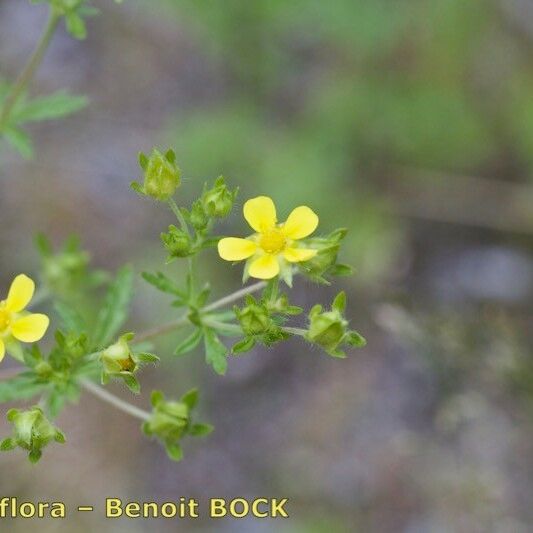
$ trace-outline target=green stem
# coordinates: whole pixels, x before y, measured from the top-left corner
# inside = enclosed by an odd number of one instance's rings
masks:
[[[191,234],[187,223],[182,213],[173,198],[168,199],[168,203],[172,211],[178,220],[179,223],[183,231],[187,233],[187,235],[191,236]]]
[[[266,286],[266,282],[259,282],[243,288],[204,307],[201,311],[203,313],[207,313],[218,309],[236,301],[244,296],[258,291],[262,289]],[[135,341],[139,342],[148,340],[170,332],[190,324],[187,314],[176,320],[153,328],[142,333],[136,336]]]
[[[18,100],[31,81],[44,56],[59,22],[61,16],[51,7],[47,24],[41,37],[34,51],[13,85],[4,102],[0,111],[0,132],[7,124],[11,113]]]
[[[307,330],[302,328],[290,327],[283,327],[283,330],[291,334],[300,336],[304,337],[307,333]]]
[[[112,394],[100,386],[87,379],[82,379],[80,382],[83,388],[95,396],[128,414],[144,421],[150,420],[151,415],[149,412],[143,410],[123,400]]]
[[[236,333],[238,337],[243,335],[243,331],[241,327],[237,324],[229,323],[213,320],[206,319],[203,322],[204,325],[211,327],[218,330],[223,331],[230,333]]]

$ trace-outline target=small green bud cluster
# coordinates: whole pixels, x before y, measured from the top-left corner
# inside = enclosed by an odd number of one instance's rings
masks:
[[[196,251],[190,234],[174,225],[169,225],[167,233],[161,233],[161,239],[165,248],[169,254],[168,261],[169,262],[177,258],[181,258],[193,255]]]
[[[115,378],[122,379],[126,385],[133,393],[140,393],[140,386],[136,377],[136,374],[143,364],[151,363],[155,363],[160,360],[156,355],[144,352],[134,352],[128,343],[134,338],[134,333],[128,333],[121,336],[116,343],[112,344],[101,352],[100,359],[102,367],[101,372],[101,378],[102,384],[107,384],[111,378]]]
[[[142,153],[139,154],[139,163],[144,173],[142,185],[137,182],[131,182],[131,188],[141,195],[149,196],[158,201],[166,202],[173,196],[176,190],[180,186],[181,180],[181,172],[176,163],[176,157],[173,150],[168,150],[164,155],[154,147],[149,157]]]
[[[340,249],[341,242],[347,234],[347,230],[341,227],[325,237],[316,237],[307,239],[308,246],[318,251],[316,255],[308,261],[298,264],[298,267],[303,274],[320,283],[328,283],[325,276],[330,276],[351,275],[352,269],[347,265],[337,264],[337,256]]]
[[[183,456],[181,444],[182,438],[188,435],[193,436],[205,436],[209,434],[213,431],[213,427],[208,424],[193,423],[191,417],[198,400],[198,391],[193,389],[181,397],[180,401],[166,401],[161,391],[153,391],[151,397],[151,401],[153,408],[151,418],[143,424],[143,432],[148,436],[157,438],[162,442],[166,449],[169,458],[175,461],[180,461]]]
[[[306,334],[307,340],[320,346],[329,354],[335,357],[343,358],[347,355],[339,348],[345,344],[357,347],[361,347],[365,345],[366,341],[358,332],[348,329],[348,322],[343,315],[346,305],[346,294],[342,291],[335,297],[330,311],[324,311],[320,304],[315,305],[310,311],[309,316],[309,328]]]
[[[256,342],[260,342],[265,345],[269,346],[277,342],[287,338],[291,335],[282,329],[282,325],[284,321],[284,315],[296,315],[301,313],[302,309],[295,306],[289,305],[288,299],[286,295],[281,295],[273,300],[266,290],[262,297],[258,302],[252,295],[247,295],[245,299],[245,306],[241,309],[235,305],[234,312],[246,337],[233,346],[232,353],[242,353],[250,350],[255,346]]]
[[[201,232],[205,231],[213,219],[226,217],[231,211],[236,197],[238,193],[238,188],[232,190],[227,187],[224,176],[219,176],[210,189],[206,183],[204,186],[201,197],[194,202],[191,207],[190,213],[188,213],[188,220],[196,231]]]
[[[0,451],[9,451],[19,447],[29,452],[29,459],[32,463],[36,463],[42,457],[42,449],[52,442],[65,443],[65,435],[49,421],[39,407],[36,406],[24,411],[14,409],[8,410],[7,419],[13,426],[13,432],[12,436],[3,440],[0,444]]]

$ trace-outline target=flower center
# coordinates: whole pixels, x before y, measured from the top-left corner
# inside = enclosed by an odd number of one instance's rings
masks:
[[[266,252],[271,254],[275,254],[281,252],[284,248],[286,244],[286,239],[283,233],[278,228],[274,228],[264,232],[260,234],[259,244],[262,249]]]
[[[5,309],[3,305],[0,304],[0,332],[4,332],[8,327],[10,325],[11,317],[11,313],[7,310]]]

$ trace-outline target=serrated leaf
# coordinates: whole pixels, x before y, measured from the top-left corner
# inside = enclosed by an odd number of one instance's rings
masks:
[[[228,351],[224,344],[220,340],[215,331],[209,328],[206,328],[204,338],[205,352],[206,362],[212,366],[216,373],[223,375],[226,373],[227,367],[227,360],[226,356]]]
[[[179,296],[181,298],[185,298],[185,293],[180,289],[178,285],[167,276],[161,272],[152,273],[148,272],[143,272],[141,275],[144,280],[155,287],[159,290],[163,292]]]
[[[183,355],[193,350],[200,342],[203,336],[203,332],[201,328],[196,328],[194,332],[191,334],[183,341],[178,345],[174,352],[174,355]]]
[[[17,124],[20,124],[61,118],[76,112],[82,109],[88,105],[88,101],[87,97],[80,95],[72,95],[67,92],[62,90],[47,96],[36,98],[19,105],[12,115],[12,121]]]
[[[125,266],[118,271],[115,278],[110,285],[103,305],[98,314],[94,332],[93,342],[96,347],[105,347],[116,335],[128,316],[128,309],[132,294],[133,274],[131,267]]]
[[[34,376],[26,375],[20,375],[8,380],[0,381],[0,403],[11,402],[17,400],[25,400],[34,397],[44,390],[46,385],[41,383],[37,383]]]

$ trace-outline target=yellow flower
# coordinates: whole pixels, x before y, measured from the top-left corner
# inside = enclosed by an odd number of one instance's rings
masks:
[[[35,342],[39,340],[44,336],[49,324],[49,318],[43,314],[33,314],[24,311],[33,296],[35,287],[34,281],[22,273],[13,280],[6,300],[0,301],[0,361],[4,358],[6,349],[6,343],[13,339],[24,342]]]
[[[270,197],[260,196],[249,200],[244,205],[243,212],[246,220],[256,233],[245,239],[231,237],[221,239],[218,243],[218,251],[221,258],[228,261],[249,260],[247,267],[249,276],[260,279],[271,279],[278,275],[287,264],[307,261],[316,255],[317,251],[312,249],[299,248],[296,242],[312,234],[318,225],[318,217],[308,206],[301,206],[293,209],[285,223],[278,224],[275,205]]]

